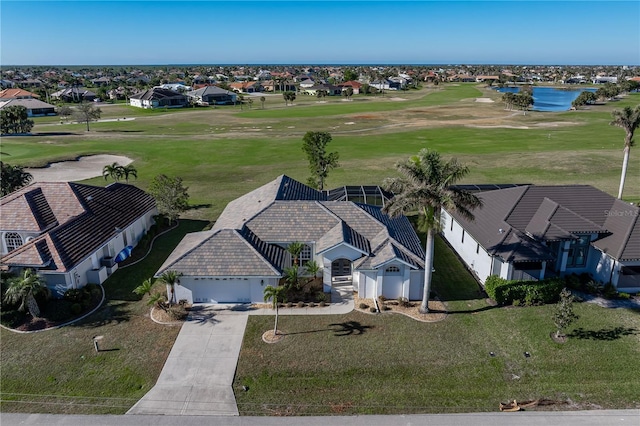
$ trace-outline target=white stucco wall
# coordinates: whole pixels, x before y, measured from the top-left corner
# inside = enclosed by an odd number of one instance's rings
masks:
[[[479,245],[472,235],[463,230],[462,226],[449,214],[444,209],[441,213],[442,233],[443,236],[463,260],[468,268],[473,271],[480,281],[484,283],[487,277],[491,275],[492,258],[483,247]],[[505,268],[501,276],[505,277],[508,272],[508,268],[505,264]],[[463,238],[463,231],[464,233],[464,241]]]

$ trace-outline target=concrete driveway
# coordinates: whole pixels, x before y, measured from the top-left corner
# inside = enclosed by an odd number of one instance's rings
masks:
[[[239,415],[232,387],[239,354],[248,317],[246,312],[218,311],[211,307],[203,306],[201,310],[191,313],[188,320],[182,327],[155,386],[126,413],[131,414],[198,415]]]

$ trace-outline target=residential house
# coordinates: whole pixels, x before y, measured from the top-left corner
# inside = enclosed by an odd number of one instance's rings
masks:
[[[171,90],[177,92],[184,93],[193,90],[193,88],[194,87],[183,84],[185,83],[166,83],[159,86],[161,88]]]
[[[181,274],[180,285],[175,287],[175,297],[193,303],[237,303],[262,302],[264,289],[266,285],[277,286],[283,277],[285,269],[293,263],[286,248],[291,242],[298,241],[304,244],[299,261],[302,268],[311,260],[321,266],[324,289],[328,292],[335,283],[351,283],[361,297],[372,298],[382,295],[388,298],[406,297],[410,299],[421,299],[424,275],[424,253],[419,239],[406,217],[391,218],[383,213],[381,207],[349,201],[329,201],[326,193],[318,191],[283,175],[276,179],[229,203],[211,230],[186,235],[156,273],[156,277],[166,271],[173,270]]]
[[[111,84],[111,79],[108,77],[104,76],[102,77],[101,77],[94,79],[91,80],[92,84],[99,87],[103,86],[107,86]]]
[[[185,93],[186,95],[192,98],[197,104],[204,105],[232,105],[236,103],[237,95],[235,92],[228,91],[216,86],[206,86],[199,89]]]
[[[25,268],[34,268],[54,293],[61,296],[67,289],[82,287],[88,283],[102,283],[119,267],[114,258],[127,246],[135,247],[140,239],[149,230],[157,213],[154,198],[134,186],[116,183],[103,187],[64,182],[39,182],[27,186],[0,199],[2,214],[0,218],[0,243],[1,253],[0,264],[3,270],[19,271]]]
[[[167,89],[155,87],[130,96],[129,100],[131,106],[147,109],[160,108],[178,108],[185,107],[188,103],[188,99],[186,95]]]
[[[362,83],[358,81],[355,81],[351,80],[353,81],[349,81],[342,83],[341,82],[338,86],[342,88],[342,91],[347,90],[345,89],[350,88],[353,90],[353,94],[359,94],[362,87]]]
[[[342,87],[336,86],[329,84],[318,84],[311,87],[304,89],[301,93],[308,95],[316,95],[321,90],[329,96],[340,95],[342,94]]]
[[[12,106],[24,106],[27,110],[27,115],[30,117],[39,117],[43,116],[56,115],[55,106],[39,100],[40,99],[28,98],[20,98],[14,99],[0,100],[0,110]]]
[[[239,93],[254,93],[262,91],[262,87],[261,82],[255,81],[245,81],[241,82],[234,82],[229,84],[232,90]]]
[[[55,92],[51,94],[51,99],[57,99],[61,100],[65,102],[81,102],[85,101],[90,102],[97,98],[96,93],[79,87],[72,87],[64,89]]]
[[[587,273],[601,283],[611,282],[619,291],[636,292],[640,290],[640,209],[636,206],[617,199],[591,186],[583,185],[548,186],[524,185],[490,190],[483,186],[477,194],[484,202],[483,208],[474,211],[475,220],[470,221],[453,211],[442,210],[442,234],[482,284],[489,275],[497,275],[505,279],[538,280],[550,276]]]
[[[0,100],[21,99],[39,98],[38,95],[20,88],[8,88],[0,91]]]

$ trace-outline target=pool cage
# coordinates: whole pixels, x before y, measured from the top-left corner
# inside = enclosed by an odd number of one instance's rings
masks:
[[[378,186],[344,186],[326,191],[327,199],[329,201],[349,201],[357,203],[379,206],[384,207],[385,205],[392,196],[392,194],[384,190]]]

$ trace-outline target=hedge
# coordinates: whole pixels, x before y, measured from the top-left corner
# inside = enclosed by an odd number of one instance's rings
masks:
[[[564,279],[558,278],[552,278],[539,281],[517,281],[513,280],[509,281],[494,275],[487,278],[485,285],[485,289],[490,298],[494,300],[501,305],[513,304],[516,300],[518,304],[533,305],[553,303],[559,300],[559,295],[565,285]]]

